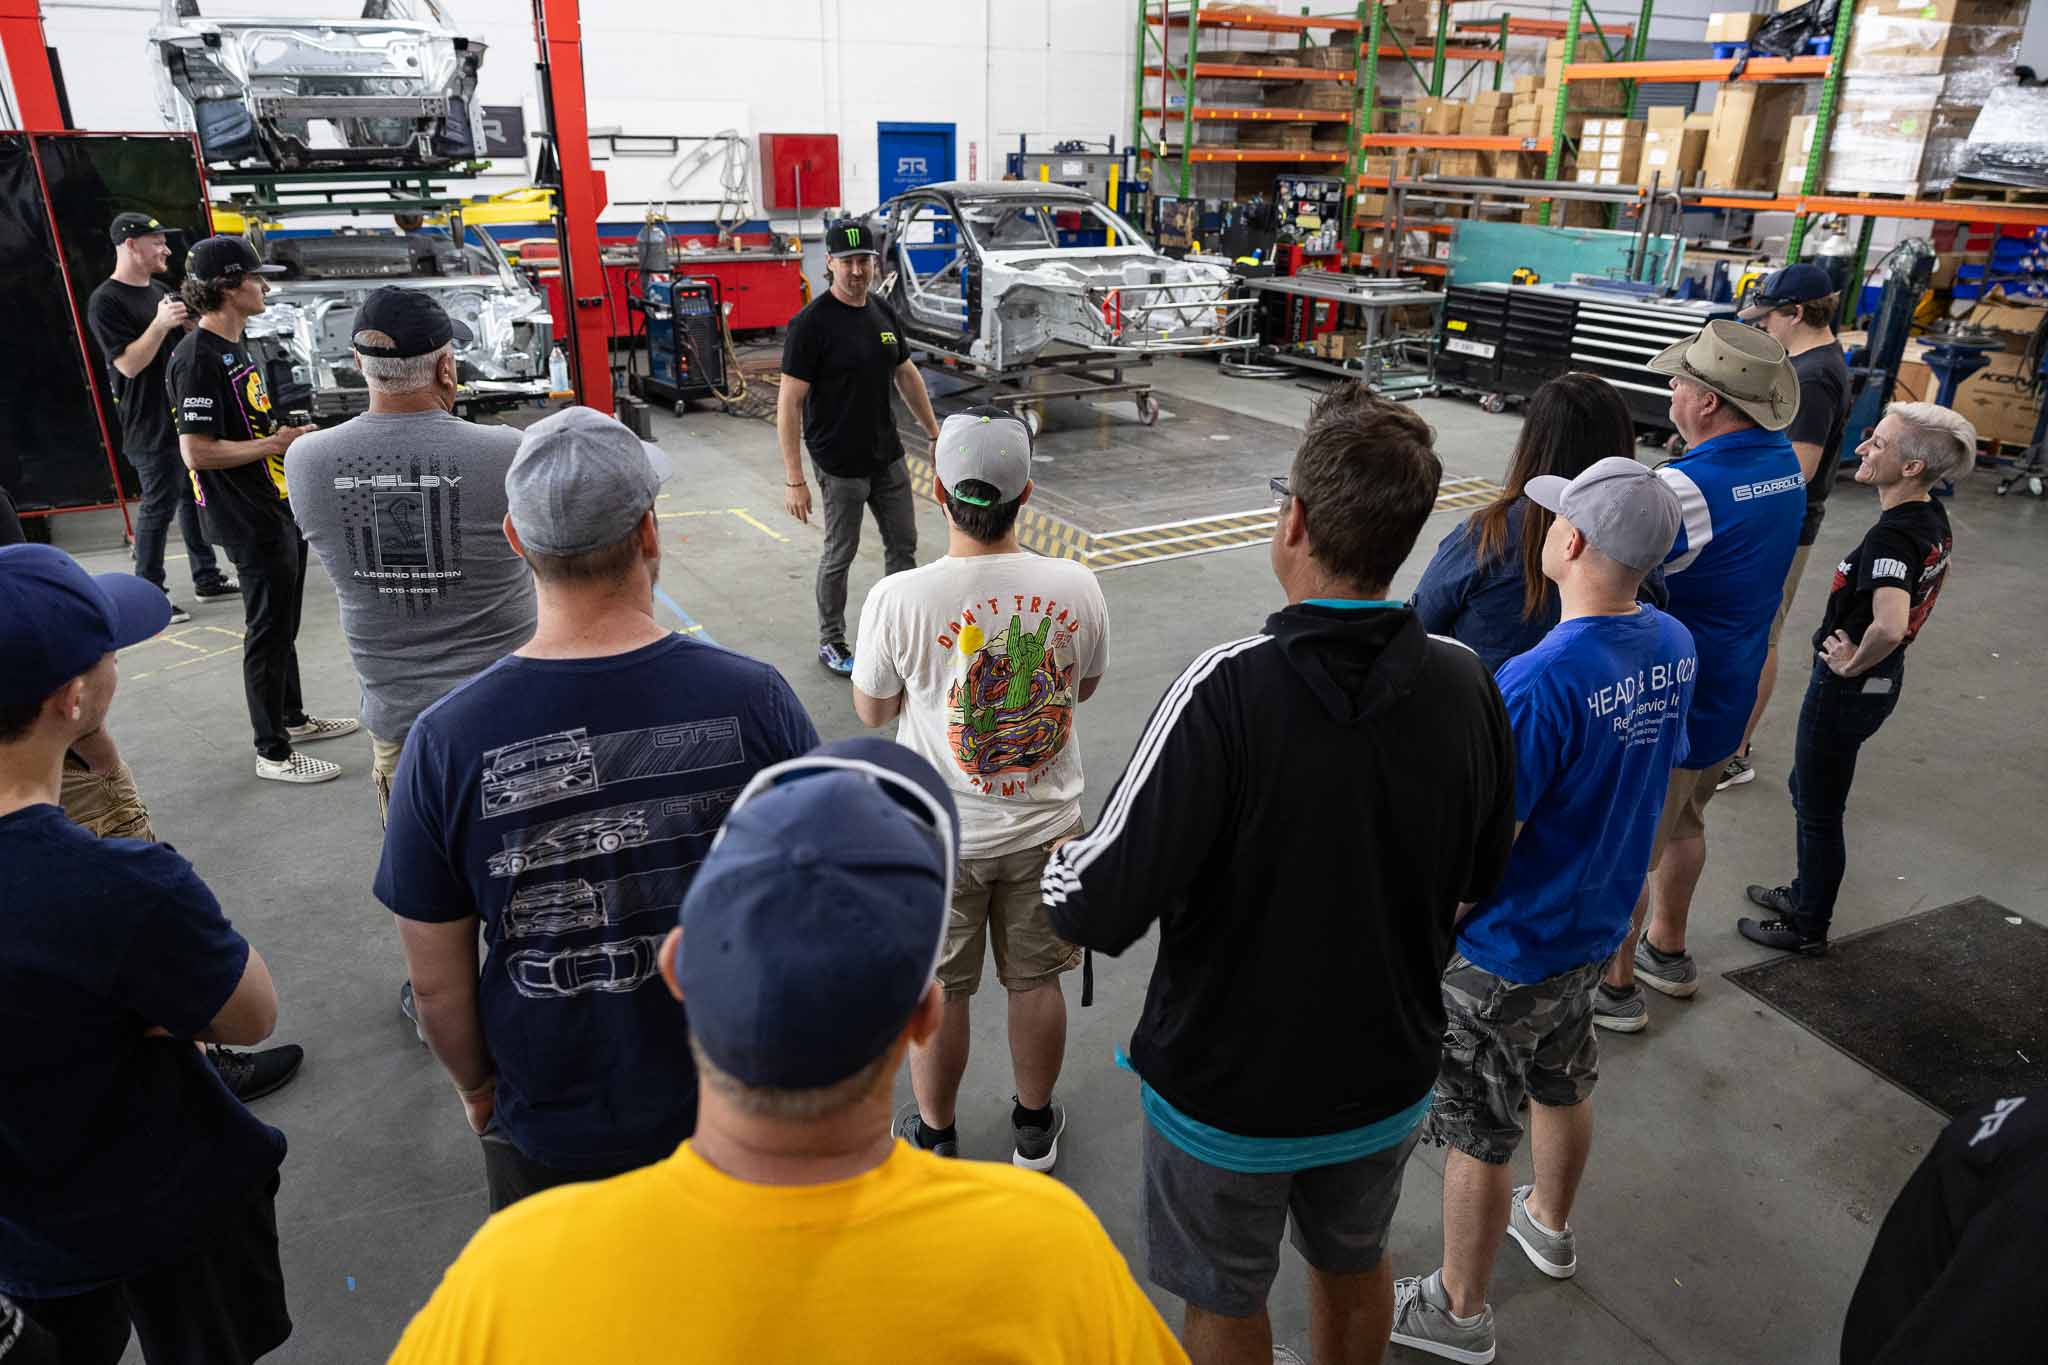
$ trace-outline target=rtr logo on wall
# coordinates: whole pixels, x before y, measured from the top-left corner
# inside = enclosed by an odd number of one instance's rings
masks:
[[[909,176],[913,175],[928,177],[929,173],[927,157],[921,156],[903,156],[898,158],[897,169],[898,176]]]

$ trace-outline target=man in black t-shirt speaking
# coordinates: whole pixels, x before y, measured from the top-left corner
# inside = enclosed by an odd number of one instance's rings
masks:
[[[1850,377],[1844,352],[1832,329],[1840,299],[1833,279],[1820,266],[1798,263],[1771,273],[1758,288],[1740,316],[1783,344],[1798,377],[1800,407],[1785,433],[1798,459],[1805,484],[1806,512],[1794,557],[1784,581],[1779,605],[1768,634],[1768,648],[1741,748],[1726,764],[1716,790],[1747,783],[1756,775],[1749,757],[1750,739],[1770,701],[1778,672],[1780,636],[1821,524],[1838,469],[1839,453],[1850,402]]]
[[[308,552],[286,501],[285,451],[312,426],[280,427],[273,413],[261,368],[242,342],[247,319],[264,311],[267,287],[261,276],[279,268],[263,265],[247,241],[219,235],[197,243],[188,256],[183,298],[199,324],[175,349],[166,372],[183,461],[190,470],[207,535],[226,548],[238,570],[245,611],[243,674],[260,778],[293,783],[321,782],[340,776],[340,766],[294,752],[293,744],[353,733],[358,721],[317,719],[303,711],[296,647]]]
[[[899,391],[928,436],[935,440],[940,429],[924,384],[895,316],[881,300],[869,297],[881,262],[874,230],[855,219],[832,224],[827,231],[829,291],[809,303],[788,325],[777,408],[777,429],[785,468],[786,510],[799,521],[808,523],[813,500],[802,470],[799,434],[812,455],[823,505],[825,544],[816,579],[821,665],[840,677],[851,675],[854,660],[844,632],[848,571],[860,544],[863,507],[872,508],[883,539],[887,574],[915,567],[915,502],[891,406],[890,387]]]
[[[1929,494],[1936,484],[1968,474],[1974,464],[1977,436],[1971,424],[1954,411],[1928,403],[1893,403],[1859,447],[1856,481],[1876,488],[1882,513],[1875,525],[1836,570],[1820,626],[1811,640],[1817,655],[1799,719],[1790,788],[1796,817],[1797,877],[1788,886],[1749,885],[1748,899],[1774,914],[1768,919],[1741,918],[1741,935],[1764,946],[1812,954],[1825,953],[1834,906],[1847,867],[1843,819],[1861,745],[1875,734],[1899,702],[1905,650],[1922,630],[1946,581],[1952,546],[1948,514]]]
[[[109,228],[117,259],[112,276],[96,288],[87,303],[87,323],[108,363],[125,456],[136,470],[143,492],[134,533],[135,574],[163,590],[166,585],[164,567],[166,532],[174,516],[179,525],[196,594],[203,599],[233,596],[238,586],[222,576],[214,553],[203,534],[187,474],[180,456],[165,384],[165,371],[172,347],[190,323],[180,296],[152,277],[166,272],[171,256],[164,225],[145,213],[118,214]],[[174,602],[171,623],[189,620],[189,614]]]

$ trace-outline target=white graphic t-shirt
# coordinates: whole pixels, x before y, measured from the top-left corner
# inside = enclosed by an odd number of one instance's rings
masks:
[[[1072,722],[1084,680],[1102,675],[1108,662],[1108,613],[1094,574],[1076,562],[1022,553],[947,558],[881,579],[866,599],[855,644],[854,685],[872,697],[887,698],[906,692],[897,739],[935,765],[952,789],[960,812],[962,858],[988,858],[1044,843],[1067,832],[1079,817],[1084,774]]]

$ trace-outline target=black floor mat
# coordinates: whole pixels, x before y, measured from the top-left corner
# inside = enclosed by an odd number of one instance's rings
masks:
[[[2048,1088],[2048,928],[1983,898],[1976,897],[1832,941],[1826,957],[1787,956],[1726,973],[1725,977],[1780,1011],[1826,1042],[1948,1116],[1991,1098]]]

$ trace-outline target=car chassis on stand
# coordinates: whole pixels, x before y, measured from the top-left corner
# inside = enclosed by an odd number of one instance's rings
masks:
[[[1230,295],[1236,278],[1220,267],[1176,261],[1157,253],[1128,222],[1081,190],[1039,182],[943,182],[908,191],[880,206],[885,245],[880,292],[895,309],[911,347],[950,371],[973,377],[959,394],[1017,410],[1036,434],[1043,404],[1051,399],[1131,394],[1141,421],[1152,425],[1161,410],[1148,382],[1125,379],[1125,371],[1145,368],[1156,355],[1226,351],[1254,344],[1233,325],[1254,300]],[[1074,238],[1100,234],[1105,245],[1076,245]]]

